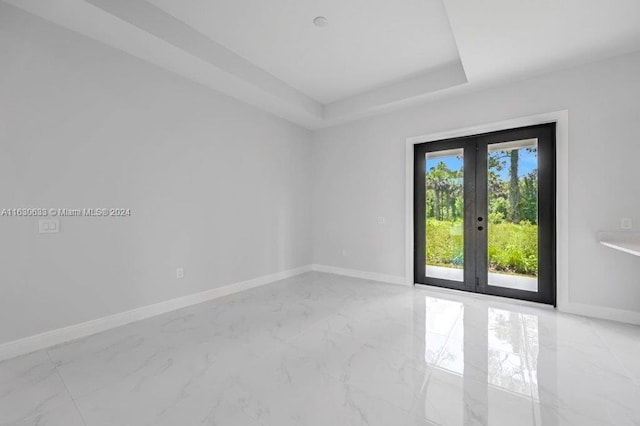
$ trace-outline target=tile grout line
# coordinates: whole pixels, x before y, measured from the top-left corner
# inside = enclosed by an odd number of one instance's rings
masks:
[[[399,406],[394,402],[382,397],[377,396],[370,394],[368,390],[356,384],[350,384],[342,381],[339,377],[329,374],[330,378],[344,385],[358,390],[372,399],[381,401],[392,406],[410,416],[417,403],[416,398],[412,401],[411,409],[408,410]],[[293,336],[282,340],[286,344],[296,346],[289,342],[308,332],[313,327],[324,322],[326,322],[331,318],[340,315],[340,307],[324,317],[315,321]],[[342,336],[351,338],[352,336],[339,330],[334,330],[334,332]],[[447,342],[449,339],[451,333],[460,317],[460,313],[450,331],[447,335]],[[430,377],[432,372],[435,367],[435,363],[424,371],[428,372]],[[438,353],[437,359],[440,359],[440,355],[444,350],[444,346]]]
[[[420,391],[423,392],[428,385],[434,372],[442,358],[442,356],[454,330],[460,319],[464,317],[464,307],[456,318],[447,334],[447,338],[442,345],[435,358],[433,363],[429,365],[425,362],[428,366],[425,372],[425,377],[420,388]],[[414,400],[412,402],[410,414],[416,407],[418,403],[418,396],[414,396]],[[425,320],[425,335],[426,333],[426,318]],[[426,335],[425,340],[426,342]]]
[[[283,342],[287,344],[291,344],[290,341],[294,340],[302,335],[308,331],[313,327],[321,323],[326,321],[335,316],[340,314],[340,309],[342,308],[338,308],[327,314],[324,317],[319,319],[304,327],[298,332],[295,335],[282,339]],[[335,332],[343,335],[347,335],[336,330]],[[346,336],[349,337],[351,336]]]
[[[331,312],[326,313],[321,318],[306,326],[292,336],[277,339],[283,344],[287,345],[291,345],[290,341],[307,332],[311,328],[316,325],[326,321],[332,317],[339,313],[339,308],[337,309],[331,309]],[[81,418],[86,426],[87,424],[75,398],[70,391],[62,374],[55,363],[52,359],[49,351],[60,346],[61,345],[55,345],[43,350],[46,354],[48,359],[54,367],[73,403]],[[258,355],[257,359],[263,359],[269,355],[281,349],[276,347]],[[80,398],[88,396],[100,389],[96,389],[85,395],[81,395]],[[76,341],[91,337],[92,336],[88,336],[81,339],[77,339]],[[249,418],[253,419],[250,415]],[[109,332],[110,330],[105,331]]]
[[[532,366],[529,362],[530,347],[527,334],[527,328],[526,323],[527,315],[523,314],[519,314],[522,321],[520,321],[520,326],[521,336],[523,339],[522,343],[525,348],[525,352],[524,357],[526,365],[527,373],[529,379],[532,416],[534,420],[534,424],[537,425],[538,423],[538,418],[536,417],[535,396],[533,393],[533,381],[534,379],[532,371]],[[536,377],[536,387],[538,387],[537,376]],[[542,405],[541,400],[539,402],[540,408]],[[536,332],[539,332],[539,328],[537,326]]]
[[[608,353],[612,356],[619,366],[628,376],[631,380],[635,382],[636,380],[635,376],[632,371],[627,368],[624,362],[623,363],[620,359],[611,348],[607,341],[597,330],[594,326],[592,320],[588,318],[589,327],[596,336],[602,342]]]
[[[54,367],[55,370],[70,398],[84,425],[88,426],[86,421],[79,407],[75,398],[70,391],[67,384],[57,366],[53,361],[49,353],[49,349],[46,349],[45,352],[49,360]]]
[[[422,308],[423,304],[416,304],[415,297],[421,298],[421,294],[414,295],[413,305],[398,295],[397,302],[395,292],[391,295],[384,292],[363,295],[358,291],[342,297],[334,297],[334,290],[330,287],[331,291],[322,290],[318,294],[313,288],[316,283],[308,283],[304,285],[304,291],[291,294],[292,289],[300,288],[296,285],[280,288],[268,293],[267,297],[262,293],[255,293],[258,297],[255,301],[265,305],[264,319],[269,327],[257,327],[261,334],[256,334],[257,339],[246,339],[231,340],[232,344],[248,345],[253,347],[255,343],[264,343],[258,346],[271,345],[268,341],[264,342],[261,337],[263,332],[265,337],[275,338],[273,343],[283,343],[297,346],[296,338],[303,335],[316,336],[316,330],[319,337],[314,340],[319,341],[323,340],[323,335],[327,332],[346,337],[359,343],[361,338],[376,349],[389,350],[395,360],[396,354],[404,355],[401,365],[405,365],[404,360],[410,358],[416,361],[416,369],[406,362],[407,367],[411,368],[412,373],[408,380],[402,379],[396,383],[403,386],[396,391],[379,393],[369,393],[378,388],[368,387],[369,381],[365,375],[364,380],[357,379],[352,383],[341,383],[371,399],[371,406],[376,406],[375,402],[388,404],[390,408],[397,409],[399,415],[409,414],[430,421],[427,414],[421,415],[420,406],[420,400],[430,400],[434,390],[443,385],[432,381],[438,377],[434,374],[442,368],[438,366],[445,358],[447,347],[454,338],[453,333],[461,321],[464,327],[465,313],[474,314],[484,313],[484,309],[491,309],[492,305],[485,306],[485,302],[478,304],[472,300],[468,303],[463,301],[463,310],[456,315],[453,324],[446,332],[446,339],[435,353],[434,362],[430,364],[424,358],[425,345],[421,342],[427,339],[421,328],[425,325],[425,314]],[[616,334],[611,334],[608,328],[601,328],[598,321],[587,320],[585,324],[591,332],[594,340],[605,347],[607,352],[624,372],[629,364],[622,364],[620,360],[626,352],[619,350],[627,347],[617,345]],[[83,399],[86,395],[73,396],[63,376],[70,373],[62,373],[59,367],[65,366],[56,355],[57,363],[54,363],[50,352],[54,352],[57,345],[43,350],[46,358],[56,370],[81,419],[81,424],[88,425],[79,406],[79,399]],[[508,309],[520,316],[519,338],[523,340],[522,345],[526,348],[535,348],[535,343],[538,339],[529,341],[528,337],[534,338],[534,334],[528,332],[530,326],[532,331],[534,324],[526,320],[534,318],[544,318],[535,314],[522,312]],[[204,321],[197,321],[193,327],[206,328],[219,326],[218,319],[225,317],[217,315],[208,317],[209,307],[202,310],[184,312],[197,317],[203,315]],[[531,383],[536,379],[538,366],[533,362],[534,358],[528,356],[530,350],[526,349],[524,355],[526,374]],[[239,308],[243,312],[242,316],[231,315],[227,318],[231,320],[231,324],[239,319],[244,320],[245,307],[251,308],[253,302],[249,299],[242,299],[240,304],[231,307],[230,313]],[[259,359],[275,352],[287,351],[286,346],[277,344],[267,352],[258,351]],[[378,331],[373,325],[379,320],[383,320],[385,324],[393,322],[396,326],[400,325],[402,328],[395,327]],[[532,401],[533,417],[534,424],[540,425],[542,421],[538,411],[538,417],[535,411],[540,409]],[[195,333],[188,341],[199,343],[189,350],[199,349],[201,333]],[[145,333],[164,327],[165,321],[154,323],[153,328],[145,328],[140,331]],[[261,423],[259,419],[248,414],[242,409],[243,415],[247,422],[252,421],[256,423]],[[563,317],[563,313],[553,313],[554,320],[547,325],[558,329],[555,319]],[[543,342],[541,328],[548,323],[535,321],[541,339],[539,343]],[[548,350],[558,355],[559,348],[543,348],[543,345],[539,344],[538,351]],[[248,332],[252,334],[253,327],[249,321],[249,327],[245,330],[243,326],[237,331],[241,333]],[[399,398],[406,390],[410,391],[411,404],[407,404],[408,398]],[[364,327],[361,331],[360,322],[364,319],[370,319],[369,314],[374,314],[374,321],[363,321]],[[85,400],[84,406],[87,411],[87,417],[91,420],[91,409]],[[397,333],[407,334],[411,340],[405,342],[404,336],[401,340]],[[370,404],[369,402],[363,402],[362,409],[366,413]],[[313,342],[309,345],[303,342],[302,350],[314,347]],[[401,315],[396,315],[396,309],[409,309]],[[385,356],[374,358],[382,361],[387,365],[388,361]],[[257,402],[262,401],[262,394],[258,392],[255,397]],[[330,373],[331,380],[341,381],[334,373]],[[559,408],[554,416],[564,419]],[[538,392],[544,392],[544,381],[538,384],[542,390]],[[469,336],[476,334],[477,328],[473,327]],[[421,379],[425,380],[422,389],[416,386],[420,384]],[[386,375],[381,379],[382,383],[389,382]],[[226,321],[221,321],[222,329],[226,329]],[[389,331],[393,331],[394,339],[389,339]],[[213,335],[206,333],[207,341],[211,340]],[[181,332],[184,326],[180,325],[175,332]],[[529,396],[533,397],[533,387],[530,387]],[[593,359],[594,366],[601,362],[597,359]],[[182,313],[180,317],[172,318],[170,322],[182,318]],[[556,388],[553,398],[559,398]],[[456,389],[460,388],[464,384],[455,384]],[[172,348],[180,348],[180,345],[172,344]],[[307,317],[315,318],[310,321],[305,321]],[[269,305],[271,301],[275,302],[270,309]],[[550,409],[554,409],[553,404],[548,404]],[[270,324],[272,319],[277,320],[274,324]],[[329,369],[334,372],[339,371],[335,369]],[[67,400],[65,406],[70,407]],[[299,326],[294,325],[300,320]],[[484,385],[484,380],[478,381]],[[384,303],[377,303],[383,299]],[[430,330],[426,326],[425,332]],[[615,343],[609,347],[608,343]],[[63,390],[57,385],[58,390]],[[425,387],[428,392],[423,392]],[[551,394],[551,389],[546,391]],[[437,413],[435,418],[440,418]],[[190,330],[185,326],[184,330]],[[305,337],[302,341],[308,341]],[[93,374],[89,370],[87,374]],[[69,414],[73,411],[69,408]],[[340,294],[344,292],[340,289]],[[174,327],[169,327],[172,331]],[[420,377],[424,374],[424,378]]]

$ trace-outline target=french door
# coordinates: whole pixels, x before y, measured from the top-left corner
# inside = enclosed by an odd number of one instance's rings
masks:
[[[520,299],[555,305],[555,124],[547,124],[414,145],[414,278],[416,283]]]

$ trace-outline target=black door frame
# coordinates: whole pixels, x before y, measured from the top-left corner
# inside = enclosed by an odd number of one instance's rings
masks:
[[[556,156],[555,123],[550,123],[418,144],[414,146],[414,283],[435,286],[556,305]],[[527,139],[538,138],[538,196],[539,200],[538,217],[538,292],[531,292],[488,285],[487,251],[487,149],[489,144]],[[425,226],[426,192],[425,188],[426,164],[425,157],[427,153],[455,149],[463,149],[465,183],[464,188],[464,281],[460,282],[430,277],[426,277],[425,269],[426,261],[426,237]]]
[[[459,282],[425,276],[426,242],[426,234],[423,223],[417,218],[426,218],[426,194],[425,187],[426,165],[425,157],[428,152],[435,152],[447,150],[463,149],[464,166],[463,173],[465,177],[464,194],[464,200],[470,200],[475,198],[475,180],[467,181],[466,176],[475,176],[476,170],[476,136],[470,136],[414,145],[414,282],[416,283],[468,291],[475,291],[475,236],[472,232],[468,232],[468,225],[472,222],[475,212],[472,208],[472,203],[464,202],[464,220],[465,228],[463,233],[464,241],[464,281]]]

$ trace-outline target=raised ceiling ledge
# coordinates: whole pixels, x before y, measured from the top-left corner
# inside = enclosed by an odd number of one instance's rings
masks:
[[[309,129],[317,129],[403,107],[453,88],[466,86],[467,80],[462,64],[459,60],[354,96],[327,104],[322,104],[258,67],[215,41],[208,38],[181,21],[145,0],[63,0],[52,2],[37,0],[4,0],[4,2],[100,42],[113,47],[210,88]]]
[[[349,120],[357,119],[367,115],[383,112],[409,103],[418,98],[457,86],[462,85],[468,82],[462,63],[458,60],[454,62],[373,90],[325,105],[324,110],[324,119],[329,125]]]
[[[640,232],[626,231],[603,231],[598,233],[598,239],[601,244],[605,246],[619,251],[637,256],[640,256]]]
[[[307,128],[317,128],[323,121],[323,105],[255,66],[241,57],[202,35],[183,23],[143,0],[62,0],[53,2],[37,0],[6,0],[5,2],[35,15],[189,79],[198,83]]]
[[[338,84],[336,90],[345,96],[329,96],[322,102],[308,94],[313,92],[289,74],[271,74],[234,50],[213,36],[200,32],[187,22],[154,4],[172,3],[183,10],[191,4],[209,5],[224,4],[232,8],[244,8],[241,2],[154,0],[0,0],[4,4],[16,7],[184,77],[209,88],[309,129],[318,129],[419,104],[440,100],[572,67],[638,51],[640,47],[640,1],[626,0],[613,7],[607,1],[581,8],[580,2],[556,2],[552,9],[544,2],[533,2],[523,10],[521,3],[496,0],[473,2],[465,0],[437,0],[428,4],[441,3],[447,26],[440,35],[451,34],[457,60],[449,59],[407,68],[408,76],[396,70],[357,91],[346,90]],[[310,12],[304,22],[310,27],[315,3],[283,1],[274,3],[251,0],[256,4],[267,4],[276,11],[279,5],[294,4]],[[340,73],[324,75],[321,69],[312,68],[300,74],[324,77],[331,82],[342,81]],[[344,67],[344,58],[358,57],[355,47],[352,54],[328,58]],[[386,16],[371,25],[382,35]],[[438,44],[438,33],[429,38],[414,38],[423,42]],[[298,34],[299,24],[289,26],[289,39]],[[356,46],[375,51],[376,44],[369,45],[366,39]],[[355,4],[332,0],[338,11],[332,16],[339,17],[342,4]],[[394,62],[382,55],[375,55],[375,62]],[[353,32],[345,31],[340,40],[354,36]],[[617,25],[602,25],[602,16]],[[401,39],[396,50],[404,48]],[[388,5],[392,3],[379,0],[380,4]]]

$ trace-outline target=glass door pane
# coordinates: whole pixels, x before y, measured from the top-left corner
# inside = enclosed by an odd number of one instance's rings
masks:
[[[489,144],[487,148],[487,207],[488,211],[487,230],[488,278],[487,285],[492,286],[534,292],[538,292],[538,138]]]
[[[414,149],[414,177],[413,181],[414,201],[414,282],[429,285],[555,305],[556,259],[555,234],[555,124],[551,123],[466,137],[442,140],[416,145]]]
[[[443,151],[429,152],[425,153],[426,193],[425,219],[426,247],[425,277],[464,282],[464,150],[460,148]]]

